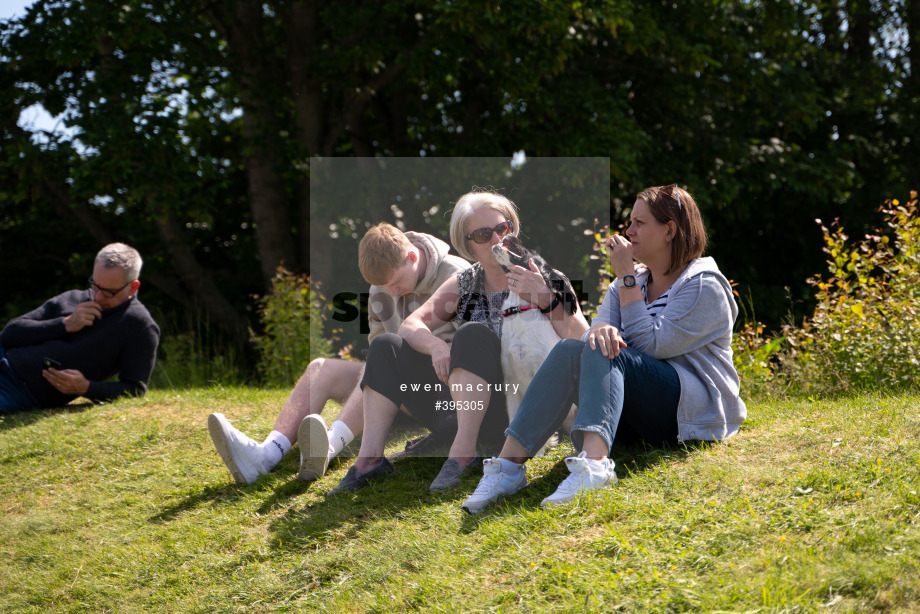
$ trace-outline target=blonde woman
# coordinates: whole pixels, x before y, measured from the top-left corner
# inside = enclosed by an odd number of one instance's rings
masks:
[[[419,422],[428,426],[447,415],[456,417],[456,434],[443,467],[431,485],[431,491],[439,491],[459,485],[461,476],[481,464],[476,452],[478,440],[500,437],[508,423],[503,394],[493,392],[503,381],[500,359],[503,315],[502,302],[513,291],[525,301],[536,305],[547,314],[559,337],[577,339],[589,328],[579,308],[571,315],[556,298],[559,289],[549,288],[533,264],[530,270],[514,265],[506,275],[490,251],[506,234],[520,232],[520,223],[515,205],[501,194],[484,191],[467,193],[457,201],[451,217],[451,243],[460,255],[473,262],[473,266],[450,277],[419,309],[405,319],[397,335],[383,335],[370,345],[365,374],[360,386],[364,392],[364,435],[357,461],[331,495],[360,488],[370,480],[394,471],[392,464],[383,456],[386,435],[401,405]],[[451,321],[459,328],[451,344],[432,333]]]

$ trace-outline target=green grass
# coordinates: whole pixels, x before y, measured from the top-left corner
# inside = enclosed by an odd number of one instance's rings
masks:
[[[727,443],[668,450],[616,449],[620,485],[565,508],[543,511],[538,504],[565,475],[563,448],[529,464],[530,487],[476,518],[463,514],[458,505],[474,488],[479,476],[468,476],[460,490],[433,497],[426,489],[440,467],[439,459],[408,459],[397,462],[398,475],[353,494],[327,501],[324,496],[344,474],[349,462],[334,462],[329,475],[312,485],[295,481],[297,451],[272,473],[248,488],[235,485],[210,443],[205,424],[208,413],[221,410],[247,433],[265,436],[287,392],[234,388],[153,391],[144,399],[3,417],[0,423],[0,609],[5,612],[393,612],[398,611],[551,612],[920,612],[920,396],[862,396],[833,401],[775,401],[749,404],[750,419],[740,435]]]

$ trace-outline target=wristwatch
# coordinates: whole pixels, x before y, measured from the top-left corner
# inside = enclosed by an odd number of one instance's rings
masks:
[[[627,288],[633,288],[636,284],[636,279],[635,275],[630,274],[622,277],[621,281],[623,286]]]

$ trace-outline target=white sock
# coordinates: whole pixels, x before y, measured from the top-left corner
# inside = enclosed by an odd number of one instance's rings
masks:
[[[523,469],[523,463],[516,463],[507,459],[501,458],[501,462],[502,472],[508,474],[515,474]]]
[[[354,434],[346,424],[339,420],[335,420],[328,429],[329,445],[329,459],[335,458],[354,438]]]
[[[286,436],[278,431],[273,430],[264,441],[262,445],[265,457],[265,467],[267,471],[271,471],[291,449],[292,445]]]

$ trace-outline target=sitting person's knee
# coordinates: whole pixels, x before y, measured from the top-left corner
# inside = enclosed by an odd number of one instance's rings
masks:
[[[471,322],[460,327],[454,337],[451,348],[456,351],[480,350],[484,348],[495,347],[500,348],[500,341],[497,335],[489,328],[482,323]]]
[[[394,355],[404,341],[398,334],[392,333],[384,333],[374,338],[370,344],[368,349],[367,360],[369,363],[375,356],[382,355]]]
[[[566,350],[575,352],[582,351],[585,347],[590,349],[590,345],[579,339],[566,338],[559,341],[554,348],[558,346]]]
[[[311,379],[320,373],[327,362],[327,358],[321,357],[313,360],[309,363],[305,373],[306,376]]]

